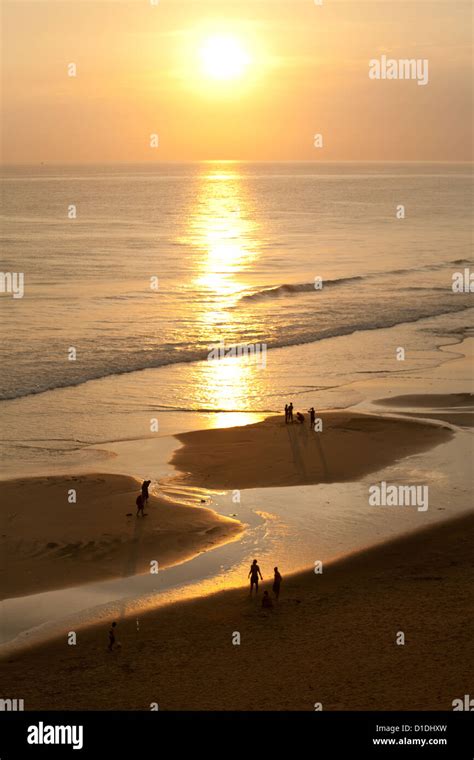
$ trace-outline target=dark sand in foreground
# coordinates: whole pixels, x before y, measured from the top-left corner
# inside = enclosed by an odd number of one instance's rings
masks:
[[[151,702],[158,702],[160,710],[313,710],[315,702],[321,702],[324,710],[452,710],[452,700],[472,691],[474,676],[472,641],[474,562],[473,556],[474,514],[463,517],[362,552],[325,567],[321,576],[310,571],[284,579],[280,602],[272,612],[262,612],[259,601],[250,600],[247,589],[228,590],[205,598],[173,604],[141,616],[138,630],[135,618],[119,620],[118,637],[122,645],[119,651],[107,653],[107,624],[79,631],[77,646],[67,646],[66,636],[2,661],[2,692],[25,698],[25,709],[118,709],[149,710]],[[398,631],[403,631],[407,640],[403,647],[395,643]],[[241,646],[232,646],[233,631],[241,633]],[[262,573],[268,577],[272,568],[264,568]]]

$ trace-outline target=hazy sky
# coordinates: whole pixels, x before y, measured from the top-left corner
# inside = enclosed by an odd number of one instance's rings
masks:
[[[279,160],[470,160],[472,126],[471,3],[454,0],[368,0],[324,0],[321,8],[312,0],[188,0],[131,0],[67,0],[43,1],[3,0],[3,119],[2,160],[8,162],[80,162],[218,159]],[[428,59],[429,83],[420,87],[416,81],[372,80],[368,77],[369,60],[382,57]],[[222,60],[212,60],[210,73],[202,70],[203,55],[216,35],[223,43]],[[241,75],[233,79],[216,79],[233,61],[232,45],[246,59]],[[150,148],[150,134],[159,134],[159,148]],[[314,134],[323,134],[323,148],[314,148]],[[77,64],[77,77],[67,76],[69,63]]]

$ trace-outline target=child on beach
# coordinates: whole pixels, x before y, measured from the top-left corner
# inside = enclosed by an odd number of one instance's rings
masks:
[[[144,515],[144,511],[145,501],[143,496],[141,492],[136,499],[137,511],[136,516],[138,517],[140,513],[143,518]]]
[[[273,603],[269,595],[267,590],[265,590],[263,595],[262,602],[262,608],[267,609],[272,609],[273,607]]]

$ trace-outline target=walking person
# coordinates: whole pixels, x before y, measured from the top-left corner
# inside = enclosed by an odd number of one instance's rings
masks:
[[[114,621],[112,624],[108,634],[109,641],[108,646],[108,651],[112,651],[114,647],[116,642],[115,633],[115,629],[117,625],[118,624]]]
[[[293,404],[291,401],[288,407],[288,420],[289,422],[293,422]]]
[[[285,404],[285,423],[288,423],[289,419],[289,417],[288,404]]]
[[[308,411],[310,415],[310,426],[313,430],[314,428],[315,420],[315,416],[316,416],[314,407],[311,407]]]
[[[272,589],[275,596],[276,600],[278,600],[280,592],[280,589],[282,577],[278,570],[278,567],[274,567],[274,579]]]
[[[257,559],[254,559],[249,571],[248,577],[250,577],[250,594],[252,594],[252,589],[255,584],[256,595],[258,592],[259,576],[262,581],[263,578],[259,567],[257,563]]]

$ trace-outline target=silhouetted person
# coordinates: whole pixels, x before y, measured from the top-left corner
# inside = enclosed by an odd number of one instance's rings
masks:
[[[297,420],[300,424],[303,424],[304,422],[304,416],[302,413],[298,412],[297,412],[296,416]]]
[[[291,401],[288,407],[288,420],[289,422],[293,422],[293,405]]]
[[[136,500],[137,510],[136,516],[138,517],[140,513],[141,514],[143,518],[144,512],[145,501],[143,496],[140,492]]]
[[[141,489],[141,493],[143,498],[144,504],[145,506],[149,498],[149,494],[148,490],[150,483],[151,485],[151,480],[145,480],[142,484]]]
[[[113,621],[108,635],[109,639],[108,650],[112,651],[114,646],[116,642],[115,635],[115,630],[117,623]]]
[[[274,567],[274,580],[272,588],[274,594],[277,600],[278,600],[279,596],[282,577],[278,570],[278,567]]]
[[[273,608],[273,603],[269,595],[267,590],[265,590],[263,595],[262,602],[262,608],[270,609]]]
[[[307,411],[309,411],[310,417],[310,427],[314,430],[315,418],[316,415],[314,407],[312,407]]]
[[[254,559],[249,572],[248,577],[250,577],[250,593],[251,595],[254,584],[256,589],[256,595],[258,592],[259,575],[262,580],[264,579],[261,574],[260,569],[257,563],[257,559]]]
[[[289,419],[289,417],[288,404],[285,404],[285,423],[288,423]]]

